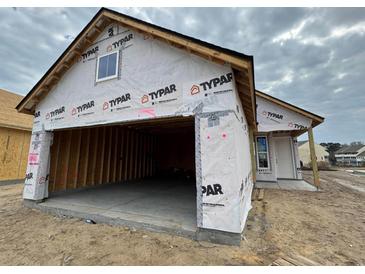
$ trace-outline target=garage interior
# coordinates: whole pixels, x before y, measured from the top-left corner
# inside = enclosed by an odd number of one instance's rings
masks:
[[[49,181],[49,198],[40,204],[43,208],[52,213],[52,208],[57,210],[57,214],[72,215],[80,218],[115,224],[130,225],[134,226],[193,235],[196,230],[196,193],[195,170],[195,140],[194,117],[172,119],[157,119],[126,124],[118,124],[95,127],[62,130],[54,131],[53,143],[51,147],[51,153]]]

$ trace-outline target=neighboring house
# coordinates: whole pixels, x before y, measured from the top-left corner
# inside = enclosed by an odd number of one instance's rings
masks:
[[[279,179],[288,179],[301,180],[302,178],[297,143],[297,137],[308,131],[308,136],[314,144],[312,129],[323,122],[324,118],[262,92],[256,90],[258,131],[256,134],[257,181],[275,182]],[[315,183],[318,187],[320,181],[316,172]]]
[[[309,167],[311,162],[310,153],[309,142],[307,141],[298,141],[298,147],[299,157],[302,165],[306,167]],[[328,163],[329,154],[326,150],[326,148],[318,144],[314,144],[317,162],[326,162]]]
[[[365,145],[352,145],[348,146],[345,146],[335,152],[335,156],[337,164],[337,165],[350,166],[364,166],[365,164]]]
[[[15,107],[22,100],[23,96],[22,96],[0,89],[0,180],[9,180],[25,178],[30,139],[33,121],[33,116],[25,114],[18,113]]]

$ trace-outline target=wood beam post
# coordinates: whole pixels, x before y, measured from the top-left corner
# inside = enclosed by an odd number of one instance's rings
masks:
[[[256,182],[256,162],[255,151],[254,132],[252,127],[249,127],[249,134],[250,152],[251,158],[252,174],[252,178],[254,185]]]
[[[318,190],[320,183],[319,178],[319,174],[318,169],[314,143],[313,131],[312,127],[309,127],[308,130],[308,136],[310,152],[311,162],[312,166],[313,176],[314,183]]]

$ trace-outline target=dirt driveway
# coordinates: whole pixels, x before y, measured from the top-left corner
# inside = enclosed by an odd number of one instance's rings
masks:
[[[164,234],[98,224],[86,224],[82,220],[57,218],[22,206],[21,197],[22,185],[0,185],[0,265],[7,265],[267,265],[280,256],[292,253],[303,255],[321,264],[334,265],[365,265],[365,193],[346,186],[346,182],[361,187],[365,186],[365,178],[348,174],[343,171],[335,172],[322,172],[322,192],[315,192],[272,190],[265,190],[264,200],[253,202],[253,209],[250,213],[244,239],[240,248],[193,241],[185,238]],[[310,175],[306,172],[305,176],[310,179]],[[337,184],[336,179],[342,182]]]

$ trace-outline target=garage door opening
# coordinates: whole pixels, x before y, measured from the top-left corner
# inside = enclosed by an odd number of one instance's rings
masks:
[[[166,231],[172,230],[193,235],[196,230],[196,192],[195,169],[195,141],[194,118],[186,118],[158,120],[128,124],[55,131],[51,152],[49,183],[49,198],[43,205],[47,207],[57,207],[58,209],[72,211],[73,215],[96,220],[100,219],[104,222],[109,218],[111,224],[119,223],[129,225],[155,228]]]

